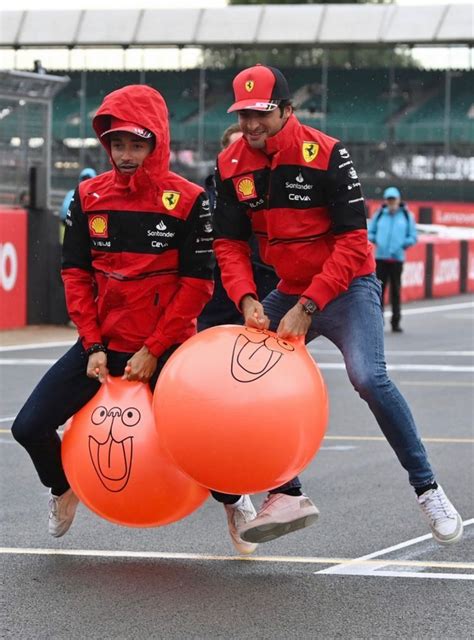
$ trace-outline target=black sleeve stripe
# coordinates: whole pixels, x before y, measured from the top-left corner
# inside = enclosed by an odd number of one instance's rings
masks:
[[[365,204],[358,175],[348,151],[340,141],[335,145],[331,154],[326,179],[326,191],[329,212],[332,223],[332,230],[335,235],[367,228]]]
[[[62,254],[62,269],[74,268],[78,268],[92,272],[92,260],[90,246],[90,240],[87,216],[83,213],[78,189],[76,189],[68,210],[65,222],[65,230]]]
[[[212,216],[208,197],[203,193],[198,196],[188,217],[182,227],[179,240],[179,276],[190,277],[212,280],[215,263],[214,255],[212,246],[214,238],[212,222]]]
[[[224,183],[221,178],[218,168],[216,168],[216,201],[213,219],[215,239],[224,238],[233,240],[248,241],[252,233],[251,223],[249,218],[241,208],[229,186],[233,182],[228,180]]]

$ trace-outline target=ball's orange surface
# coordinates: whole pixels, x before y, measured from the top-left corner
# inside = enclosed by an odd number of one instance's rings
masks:
[[[159,377],[153,400],[156,425],[165,446],[178,467],[203,486],[226,493],[253,493],[277,487],[296,476],[311,460],[319,448],[328,421],[328,398],[325,383],[317,366],[302,343],[283,341],[272,332],[231,325],[224,325],[205,330],[186,341],[169,359]]]
[[[144,527],[165,525],[183,518],[199,507],[209,495],[208,491],[180,471],[160,443],[160,437],[155,427],[152,406],[152,395],[148,385],[109,377],[98,392],[67,424],[62,443],[62,459],[66,475],[74,492],[83,503],[100,516],[115,523],[135,527]]]

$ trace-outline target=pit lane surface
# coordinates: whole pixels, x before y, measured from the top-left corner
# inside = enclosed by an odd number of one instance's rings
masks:
[[[63,539],[52,539],[47,532],[47,490],[39,484],[27,454],[12,440],[9,430],[13,418],[37,380],[75,338],[74,330],[63,328],[32,328],[0,334],[1,391],[0,430],[0,476],[2,517],[0,547],[5,605],[1,612],[0,637],[29,639],[164,638],[169,639],[398,638],[471,638],[474,569],[473,396],[474,379],[473,296],[414,303],[404,306],[404,334],[386,334],[387,362],[394,380],[409,402],[439,479],[465,519],[464,540],[451,547],[440,547],[430,537],[403,471],[364,403],[355,394],[346,376],[340,355],[327,340],[318,339],[309,346],[327,381],[331,403],[330,425],[321,450],[302,476],[306,490],[321,510],[320,520],[312,527],[259,547],[255,556],[247,560],[236,557],[228,537],[223,507],[211,500],[189,518],[166,527],[154,529],[131,529],[108,524],[80,505],[73,527]],[[254,497],[258,505],[263,495]]]

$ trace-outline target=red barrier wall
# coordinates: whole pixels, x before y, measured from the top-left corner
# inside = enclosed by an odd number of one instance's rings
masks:
[[[26,322],[27,254],[27,212],[21,209],[0,209],[0,329],[14,328],[24,326]]]
[[[468,292],[474,292],[474,240],[469,240],[467,243],[468,247],[467,268],[466,288]]]
[[[459,241],[447,241],[433,243],[433,265],[432,288],[432,297],[438,297],[456,295],[460,293],[461,276],[461,245]]]
[[[426,244],[418,243],[406,251],[406,259],[403,267],[402,276],[402,285],[401,298],[403,302],[425,298],[426,282],[426,260],[427,248]]]

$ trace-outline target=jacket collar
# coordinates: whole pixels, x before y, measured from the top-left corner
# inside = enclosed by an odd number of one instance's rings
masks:
[[[293,113],[287,121],[282,129],[276,134],[270,137],[266,140],[265,151],[267,154],[271,156],[290,146],[294,141],[297,134],[297,130],[300,128],[300,124],[295,115]]]

